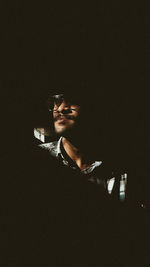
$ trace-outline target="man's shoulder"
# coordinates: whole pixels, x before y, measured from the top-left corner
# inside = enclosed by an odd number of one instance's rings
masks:
[[[57,156],[57,151],[58,141],[54,141],[52,142],[47,143],[43,144],[40,144],[39,147],[40,148],[44,151],[51,152],[49,153],[53,156]]]

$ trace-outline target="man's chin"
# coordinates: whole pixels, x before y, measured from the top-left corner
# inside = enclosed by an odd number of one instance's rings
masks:
[[[67,130],[64,126],[64,128],[62,127],[58,128],[55,128],[55,132],[57,135],[61,135],[65,133],[66,132],[68,132],[68,128]]]
[[[65,128],[61,127],[63,128],[55,128],[55,131],[56,135],[61,136],[67,137],[71,135],[72,133],[72,128],[67,128],[63,127]]]

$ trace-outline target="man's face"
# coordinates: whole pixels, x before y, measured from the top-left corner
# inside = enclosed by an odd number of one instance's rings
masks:
[[[54,103],[53,114],[54,124],[55,132],[58,134],[64,134],[66,133],[76,126],[77,122],[77,120],[79,117],[80,106],[75,104],[68,104],[64,99],[61,104]]]

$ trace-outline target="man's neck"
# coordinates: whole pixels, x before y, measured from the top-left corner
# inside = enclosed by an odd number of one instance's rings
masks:
[[[66,138],[64,136],[62,139],[62,142],[64,149],[68,155],[76,164],[81,170],[83,170],[87,168],[88,164],[85,160],[82,153],[81,152],[74,144],[73,146],[73,143]]]

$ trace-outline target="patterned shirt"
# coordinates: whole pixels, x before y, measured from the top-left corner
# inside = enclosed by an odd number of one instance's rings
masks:
[[[39,145],[39,147],[48,151],[49,151],[52,156],[58,159],[60,159],[63,164],[73,169],[78,170],[83,174],[86,175],[88,180],[97,184],[101,184],[101,180],[99,176],[98,178],[97,175],[94,175],[94,170],[102,165],[102,161],[95,161],[91,164],[85,169],[84,170],[80,170],[78,166],[74,163],[64,150],[62,142],[62,137],[59,137],[61,138],[57,141],[52,142]],[[123,174],[121,174],[119,178],[119,195],[120,201],[124,201],[125,199],[125,195],[127,179],[127,174],[125,173]],[[111,177],[106,178],[106,189],[108,193],[108,194],[112,194],[112,192],[115,186],[116,179],[117,178],[112,175],[109,176]]]

